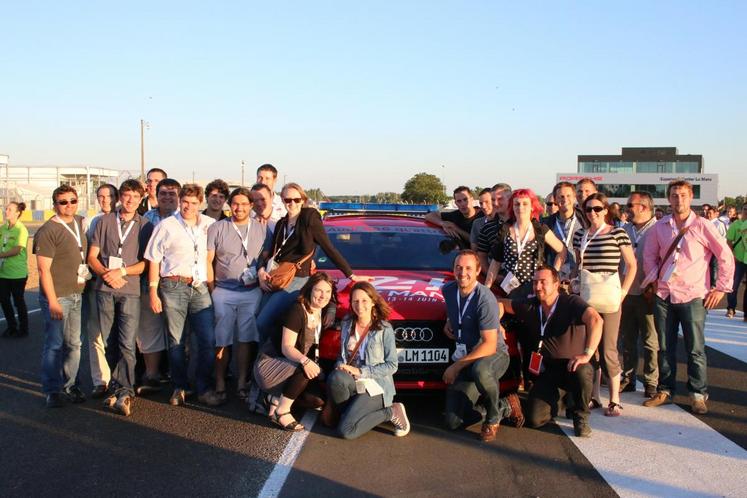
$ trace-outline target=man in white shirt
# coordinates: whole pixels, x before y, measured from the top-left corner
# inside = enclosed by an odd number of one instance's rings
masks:
[[[262,164],[257,170],[257,174],[256,183],[265,185],[270,189],[272,200],[272,213],[270,218],[274,223],[286,215],[286,210],[284,205],[280,196],[275,194],[275,187],[278,173],[276,168],[270,164]]]
[[[211,388],[214,363],[215,332],[214,327],[214,309],[207,285],[207,228],[216,221],[198,211],[204,199],[203,188],[195,184],[185,184],[180,193],[180,207],[179,212],[163,220],[154,230],[145,252],[145,258],[150,261],[149,280],[150,306],[154,313],[164,313],[166,318],[171,373],[175,388],[169,403],[175,406],[184,405],[188,384],[185,345],[187,338],[183,333],[185,321],[189,319],[191,329],[197,336],[197,353],[196,385],[199,401],[210,406],[219,406],[223,401]]]

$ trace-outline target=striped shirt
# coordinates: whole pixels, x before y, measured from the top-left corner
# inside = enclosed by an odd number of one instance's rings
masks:
[[[608,233],[600,234],[593,238],[594,231],[590,230],[588,237],[588,245],[582,257],[582,261],[580,267],[591,272],[603,272],[614,273],[618,272],[621,260],[621,247],[632,245],[629,237],[623,228],[612,228]],[[573,247],[580,252],[583,239],[586,229],[579,229],[574,233],[573,242]]]
[[[482,227],[478,235],[477,246],[478,251],[490,254],[492,246],[496,243],[498,235],[503,224],[503,222],[497,215],[491,220],[487,221]]]

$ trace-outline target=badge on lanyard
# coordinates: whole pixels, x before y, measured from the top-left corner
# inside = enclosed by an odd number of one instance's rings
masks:
[[[464,316],[477,289],[475,289],[470,293],[466,300],[463,309],[461,306],[461,297],[458,288],[456,294],[458,312],[457,341],[456,348],[452,356],[452,360],[455,361],[459,360],[467,354],[467,349],[466,344],[462,342],[461,338],[462,334],[462,324]]]

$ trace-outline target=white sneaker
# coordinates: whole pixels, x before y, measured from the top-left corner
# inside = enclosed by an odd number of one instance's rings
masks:
[[[394,434],[397,437],[402,437],[407,435],[410,431],[411,426],[404,406],[402,403],[393,403],[391,407],[392,411],[392,416],[390,420],[395,427]]]

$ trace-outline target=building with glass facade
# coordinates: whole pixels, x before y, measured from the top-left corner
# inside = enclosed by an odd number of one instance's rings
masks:
[[[596,182],[600,191],[605,193],[612,202],[624,203],[632,191],[648,191],[657,205],[667,205],[666,188],[670,181],[682,179],[692,182],[694,191],[694,205],[711,204],[718,204],[718,174],[703,174],[703,155],[679,155],[676,147],[623,147],[621,155],[578,155],[577,173],[559,173],[556,181],[568,181],[574,183],[583,178],[589,177]]]

